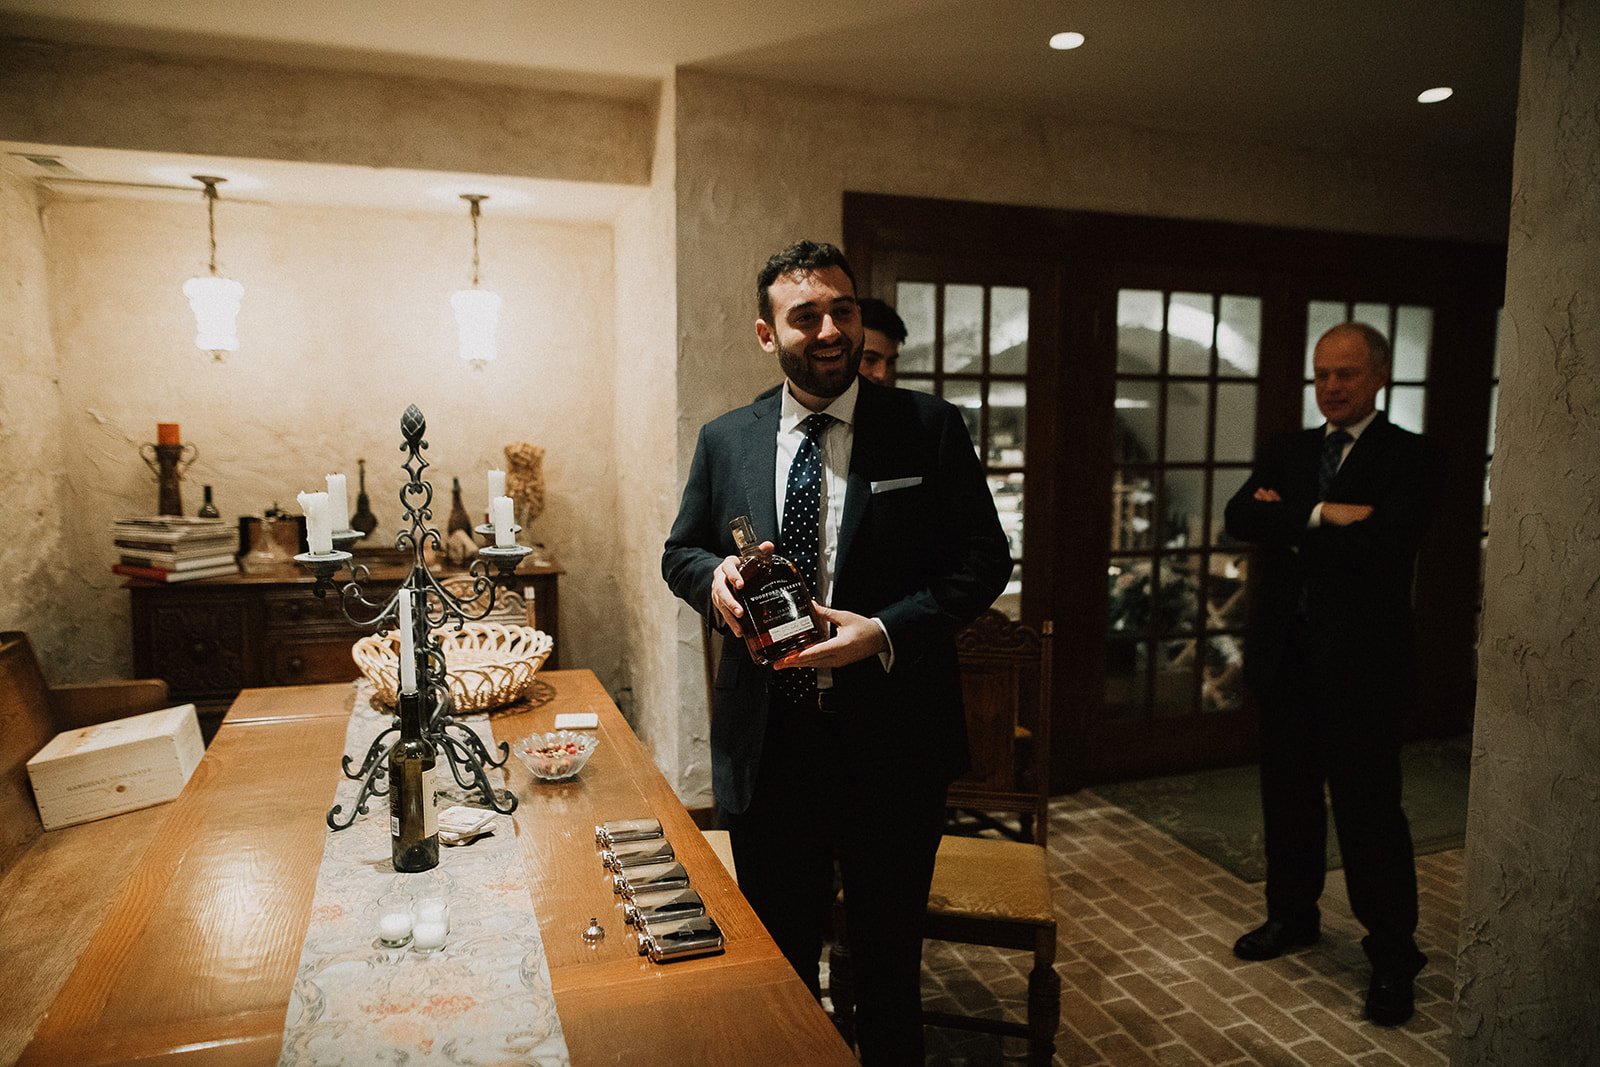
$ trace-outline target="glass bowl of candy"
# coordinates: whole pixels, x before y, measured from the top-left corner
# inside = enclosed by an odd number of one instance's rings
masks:
[[[562,781],[576,777],[589,760],[598,744],[598,739],[593,733],[565,730],[530,735],[516,742],[512,749],[535,778],[544,781]]]

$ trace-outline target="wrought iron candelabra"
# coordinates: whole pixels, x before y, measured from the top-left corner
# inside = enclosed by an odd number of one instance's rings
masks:
[[[491,613],[499,585],[509,583],[517,566],[531,550],[523,545],[482,547],[469,570],[473,581],[469,596],[457,597],[446,591],[430,571],[423,556],[426,546],[442,552],[444,541],[432,525],[433,486],[421,476],[430,464],[424,459],[426,422],[420,410],[411,404],[400,419],[408,480],[399,492],[406,525],[396,537],[396,549],[412,553],[412,568],[393,597],[380,604],[368,600],[361,585],[370,575],[367,566],[354,564],[350,548],[363,534],[353,529],[333,533],[334,550],[326,553],[301,553],[294,558],[316,577],[313,592],[319,599],[337,587],[345,616],[358,628],[382,632],[399,625],[399,598],[409,596],[414,630],[412,638],[426,734],[448,765],[456,784],[464,791],[475,791],[486,806],[504,814],[516,810],[516,797],[508,791],[493,789],[487,768],[504,766],[510,754],[506,743],[497,745],[498,759],[469,726],[455,720],[441,645],[433,636],[435,629],[481,619]],[[352,810],[346,816],[338,803],[330,809],[326,821],[333,830],[345,829],[368,810],[369,799],[387,795],[387,756],[399,737],[397,718],[374,738],[358,766],[347,754],[341,761],[344,776],[362,783]],[[334,576],[348,564],[351,577],[340,586]],[[476,532],[493,536],[492,526],[479,526]],[[470,611],[467,606],[483,600],[482,610]]]

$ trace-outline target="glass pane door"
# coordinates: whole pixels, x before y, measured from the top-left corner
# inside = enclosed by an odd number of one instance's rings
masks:
[[[1108,720],[1143,720],[1240,711],[1243,707],[1242,675],[1247,551],[1227,538],[1221,517],[1228,498],[1246,481],[1253,456],[1260,361],[1261,299],[1253,295],[1125,289],[1118,291],[1110,540],[1107,557],[1108,635],[1105,713]]]
[[[1023,508],[1027,469],[1026,454],[1028,355],[1030,305],[1028,289],[1014,286],[897,281],[895,306],[907,326],[907,339],[900,349],[896,385],[945,397],[961,411],[985,472],[1014,561],[1011,579],[995,607],[1013,618],[1020,618],[1024,561]]]

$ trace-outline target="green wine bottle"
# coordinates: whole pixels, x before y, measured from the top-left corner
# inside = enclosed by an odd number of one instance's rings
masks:
[[[418,691],[399,695],[401,735],[390,750],[388,766],[391,819],[392,859],[395,870],[403,872],[421,872],[437,866],[439,859],[438,823],[434,777],[436,749],[423,732],[423,699]]]

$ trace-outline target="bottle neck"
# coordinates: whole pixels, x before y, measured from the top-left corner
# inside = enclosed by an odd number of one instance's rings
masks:
[[[424,704],[421,689],[411,694],[403,693],[399,694],[399,714],[402,740],[411,741],[421,740],[424,735]]]

